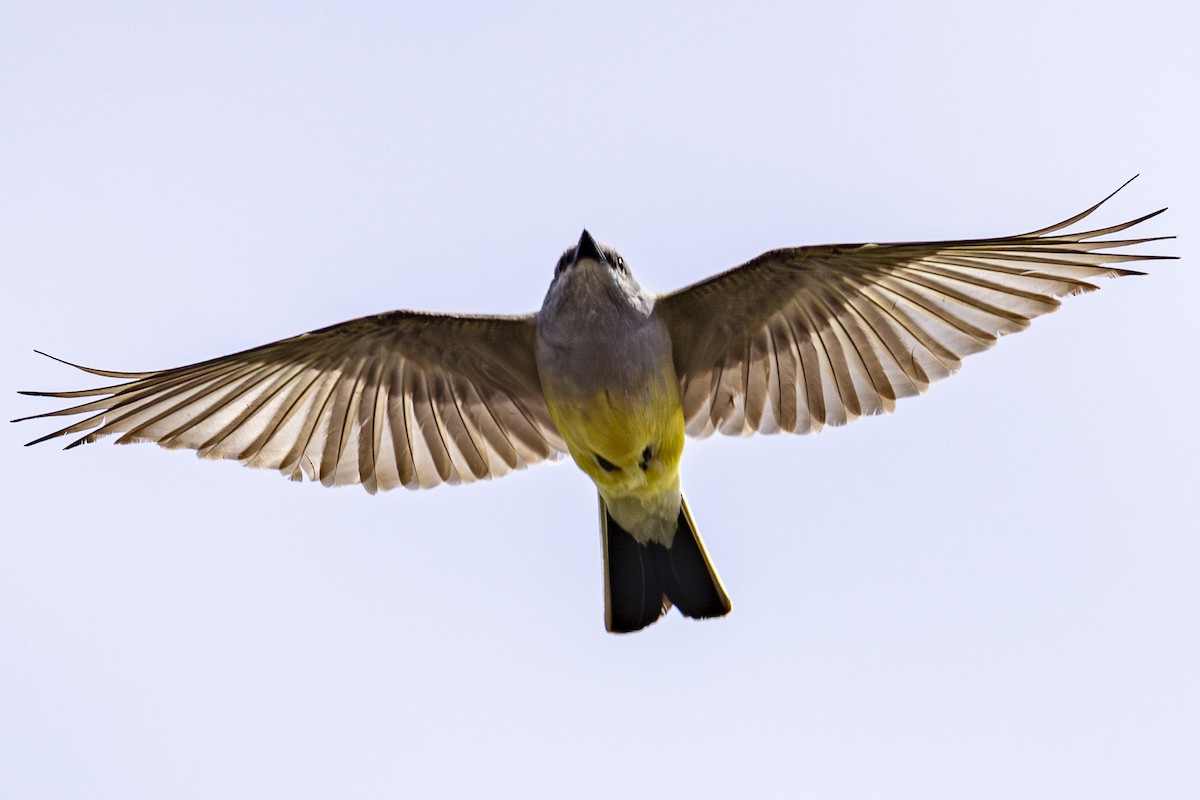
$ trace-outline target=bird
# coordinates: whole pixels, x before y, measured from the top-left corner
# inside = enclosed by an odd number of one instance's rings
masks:
[[[1173,237],[1112,238],[1162,213],[1166,208],[1108,227],[1068,233],[1127,185],[1128,181],[1097,204],[1057,224],[1018,235],[961,240],[821,245],[776,249],[677,291],[654,295],[640,285],[623,256],[585,231],[559,258],[540,311],[516,316],[459,315],[400,310],[363,317],[188,366],[144,372],[105,371],[49,357],[107,381],[97,389],[21,392],[75,404],[13,421],[86,415],[27,444],[78,434],[65,449],[119,433],[117,443],[148,442],[277,471],[294,480],[318,480],[326,486],[359,484],[371,493],[403,486],[412,489],[495,478],[537,463],[569,457],[597,487],[603,561],[605,628],[614,634],[642,630],[674,607],[687,618],[723,617],[733,609],[682,492],[680,466],[686,436],[810,433],[895,409],[897,402],[958,371],[962,360],[1060,307],[1060,298],[1097,289],[1092,279],[1145,274],[1115,264],[1171,258],[1122,249]]]

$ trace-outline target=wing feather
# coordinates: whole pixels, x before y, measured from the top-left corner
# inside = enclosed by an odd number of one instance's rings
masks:
[[[1142,274],[1114,265],[1169,257],[1114,250],[1172,237],[1101,238],[1119,234],[1158,215],[1162,210],[1111,226],[1074,233],[1063,232],[1096,211],[1104,201],[1055,225],[1016,236],[955,241],[815,246],[771,251],[735,269],[657,299],[657,308],[670,330],[688,434],[694,435],[819,431],[823,425],[840,425],[864,415],[893,411],[897,399],[921,393],[932,383],[956,372],[965,356],[990,348],[999,337],[1028,327],[1032,319],[1058,309],[1062,297],[1096,290],[1091,279]]]
[[[546,409],[534,361],[534,317],[447,316],[400,311],[359,319],[235,354],[173,369],[145,372],[118,372],[66,364],[118,383],[86,390],[24,393],[83,402],[22,419],[86,415],[81,419],[29,443],[82,433],[68,448],[119,433],[118,443],[153,441],[165,447],[195,449],[201,457],[239,460],[249,466],[276,469],[293,479],[319,480],[326,485],[361,484],[370,492],[402,486],[414,488],[494,477],[565,453],[565,447]]]

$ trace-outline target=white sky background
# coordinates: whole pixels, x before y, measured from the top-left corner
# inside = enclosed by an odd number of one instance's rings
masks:
[[[110,4],[6,3],[0,13],[0,255],[4,268],[1,396],[6,419],[58,407],[15,390],[84,388],[94,379],[32,354],[34,347],[92,366],[134,370],[181,365],[388,308],[517,313],[538,308],[558,256],[585,227],[620,249],[647,287],[671,290],[781,245],[1005,235],[1044,226],[1085,208],[1137,172],[1143,174],[1097,216],[1108,225],[1169,204],[1144,233],[1181,237],[1146,250],[1184,256],[1076,299],[889,415],[813,436],[691,442],[685,454],[685,490],[736,608],[727,619],[697,623],[672,615],[637,636],[605,634],[594,488],[570,465],[540,467],[496,482],[417,493],[331,490],[155,447],[20,448],[51,424],[5,425],[0,563],[0,797],[24,798],[399,797],[606,797],[1179,798],[1200,796],[1200,526],[1196,526],[1198,220],[1196,11],[1185,3],[840,4],[523,6],[517,13],[448,2],[420,15],[383,4]]]

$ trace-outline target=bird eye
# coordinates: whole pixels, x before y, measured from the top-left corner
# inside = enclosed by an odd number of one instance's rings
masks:
[[[647,446],[642,452],[639,464],[640,468],[645,472],[648,468],[652,456],[652,451],[650,446]]]
[[[627,266],[622,256],[616,256],[616,264],[617,268],[623,271],[627,271]]]
[[[559,260],[556,265],[554,273],[556,277],[564,271],[567,266],[571,263],[574,253],[574,248],[573,248],[566,251]]]
[[[620,470],[620,467],[614,464],[598,454],[595,457],[599,466],[607,472],[615,472]]]

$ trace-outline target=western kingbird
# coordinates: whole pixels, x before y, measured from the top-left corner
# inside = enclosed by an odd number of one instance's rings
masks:
[[[1102,251],[1171,237],[1107,239],[1166,210],[1110,227],[1076,233],[1063,232],[1098,209],[1102,202],[1058,224],[1016,236],[955,241],[813,246],[774,250],[679,291],[656,296],[643,289],[617,251],[598,244],[587,231],[560,258],[540,312],[519,316],[472,316],[396,311],[350,321],[187,367],[136,373],[77,368],[119,382],[91,390],[23,393],[84,402],[24,419],[86,414],[86,418],[29,443],[86,431],[71,447],[119,432],[118,443],[145,441],[280,471],[294,480],[318,479],[326,486],[360,483],[370,492],[402,486],[415,489],[494,477],[567,453],[598,487],[604,561],[605,625],[612,632],[638,631],[673,606],[691,618],[722,616],[732,609],[681,493],[680,462],[686,434],[806,433],[894,409],[895,402],[958,370],[962,359],[1060,306],[1057,298],[1096,289],[1087,279],[1141,274],[1112,265],[1167,256]]]

